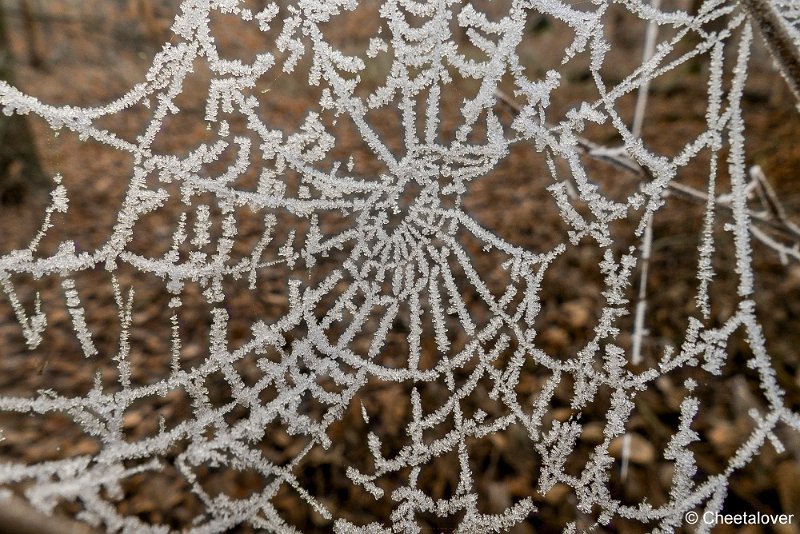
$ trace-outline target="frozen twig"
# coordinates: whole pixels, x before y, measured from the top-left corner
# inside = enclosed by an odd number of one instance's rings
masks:
[[[648,214],[641,245],[640,272],[639,286],[635,311],[632,339],[631,361],[635,366],[641,363],[641,350],[643,338],[646,333],[645,318],[647,307],[647,289],[649,269],[653,237],[653,214]],[[650,76],[644,75],[638,92],[631,132],[633,136],[640,138],[644,121],[649,92]],[[658,25],[651,21],[647,27],[641,63],[645,64],[653,57],[658,31]],[[627,477],[630,453],[630,434],[626,433],[624,438],[621,471],[621,477],[624,482]],[[656,10],[660,8],[660,0],[652,0],[652,7]]]
[[[98,532],[85,524],[60,517],[46,516],[34,509],[24,501],[15,497],[0,498],[0,534],[91,534]]]
[[[641,351],[642,339],[645,333],[644,323],[647,305],[647,282],[653,235],[652,228],[652,216],[648,216],[641,246],[640,279],[633,332],[631,363],[635,365],[641,364]],[[631,133],[635,137],[640,138],[648,97],[650,77],[644,76],[638,92]],[[654,54],[658,28],[654,22],[649,22],[646,32],[642,61],[645,65]],[[660,0],[652,0],[652,7],[656,10],[660,8]],[[623,470],[623,480],[625,477],[627,470]],[[627,461],[622,464],[627,467]]]
[[[800,227],[789,220],[781,204],[771,187],[763,176],[763,172],[758,165],[750,169],[751,178],[757,182],[754,187],[761,197],[766,209],[757,211],[752,209],[746,211],[751,222],[775,232],[800,245]],[[623,147],[607,147],[581,137],[576,137],[577,146],[584,155],[596,160],[603,161],[640,178],[647,178],[650,173],[629,156]],[[673,180],[667,186],[668,193],[692,202],[706,205],[708,202],[708,194],[696,188]],[[517,113],[521,110],[521,106],[505,93],[498,90],[494,93],[498,100]],[[729,197],[721,196],[715,199],[715,206],[729,212],[734,211]],[[763,243],[776,250],[780,255],[784,252],[762,240],[759,236],[755,236]],[[789,257],[796,257],[790,253]]]
[[[791,232],[794,236],[800,237],[800,227],[789,220],[783,207],[777,195],[759,165],[755,165],[750,168],[749,173],[752,181],[756,186],[764,206],[771,217]]]
[[[797,45],[800,40],[796,30],[789,26],[779,12],[774,3],[769,0],[743,0],[743,4],[758,28],[780,71],[796,98],[800,101],[800,50]]]

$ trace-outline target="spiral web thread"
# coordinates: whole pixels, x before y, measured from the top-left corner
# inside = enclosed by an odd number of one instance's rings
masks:
[[[249,10],[236,0],[184,0],[172,26],[173,38],[155,57],[144,81],[108,105],[92,108],[53,107],[0,82],[0,103],[5,114],[35,114],[56,130],[67,129],[133,157],[130,181],[111,235],[101,247],[86,252],[64,239],[53,254],[41,254],[39,242],[59,229],[50,220],[69,211],[71,194],[58,175],[42,229],[29,246],[0,256],[0,281],[30,350],[41,345],[48,319],[38,300],[23,303],[13,276],[58,277],[79,346],[87,360],[113,360],[119,380],[112,389],[99,379],[86,396],[75,396],[50,390],[0,397],[0,411],[66,415],[102,445],[97,453],[27,465],[13,462],[0,464],[0,484],[26,483],[25,498],[45,513],[64,500],[80,503],[80,519],[113,531],[168,531],[166,525],[151,525],[116,509],[124,479],[164,469],[164,453],[180,442],[187,444],[171,462],[205,507],[189,530],[214,533],[244,524],[276,532],[295,531],[272,503],[280,488],[289,488],[340,532],[419,532],[418,513],[454,517],[456,532],[502,532],[538,513],[531,498],[521,498],[496,515],[481,512],[469,444],[520,427],[542,463],[533,492],[546,495],[557,483],[568,487],[577,509],[593,518],[592,528],[623,517],[663,532],[682,526],[687,511],[721,511],[730,477],[768,446],[784,449],[775,432],[780,426],[800,431],[800,414],[785,405],[755,309],[751,241],[754,236],[794,261],[798,251],[759,230],[750,201],[754,180],[746,167],[742,97],[755,36],[748,13],[735,3],[708,0],[693,14],[636,1],[512,1],[501,18],[490,18],[470,2],[395,0],[381,2],[374,36],[361,54],[346,53],[326,39],[326,30],[345,14],[364,8],[353,0],[315,0]],[[623,437],[637,397],[662,377],[691,367],[715,377],[726,364],[728,341],[737,333],[747,340],[766,408],[752,413],[754,428],[718,474],[698,480],[692,423],[700,407],[695,380],[685,379],[678,426],[661,454],[674,464],[669,501],[663,504],[625,503],[611,491],[611,477],[620,464],[608,451],[613,440]],[[656,360],[632,368],[639,355],[618,322],[645,307],[646,289],[633,298],[641,262],[649,255],[650,225],[676,187],[678,173],[705,151],[710,153],[704,226],[698,253],[696,314],[687,318],[681,345],[664,349]],[[368,436],[369,468],[347,468],[349,482],[391,503],[391,515],[357,525],[304,489],[299,473],[306,454],[333,446],[329,432],[370,381],[409,384],[410,418],[402,447],[389,457],[377,433]],[[472,185],[497,167],[517,144],[533,147],[547,161],[552,180],[546,191],[567,228],[556,245],[532,251],[504,240],[472,217],[462,201]],[[543,280],[558,258],[574,246],[599,249],[604,303],[587,344],[563,359],[538,347],[537,324]],[[708,64],[706,129],[671,157],[650,149],[617,108],[620,101],[698,57]],[[139,384],[131,377],[131,338],[135,294],[114,276],[124,266],[148,277],[169,293],[172,370],[155,383]],[[549,115],[550,95],[565,83],[559,68],[535,77],[519,59],[530,22],[543,15],[559,21],[573,36],[565,50],[533,50],[540,54],[561,54],[561,66],[586,55],[597,98],[579,102],[561,116]],[[183,82],[199,62],[212,72],[204,116],[212,139],[181,155],[160,153],[152,147],[168,116],[178,113]],[[253,321],[246,342],[230,347],[227,326],[236,309],[228,304],[227,281],[245,281],[252,292],[269,272],[291,272],[281,284],[289,304],[287,314]],[[293,132],[272,127],[260,107],[269,94],[256,89],[259,79],[298,71],[322,96]],[[623,80],[607,82],[602,71],[610,48],[607,11],[624,9],[651,29],[653,47]],[[119,317],[118,351],[107,355],[98,350],[74,276],[93,270],[109,273]],[[191,403],[191,416],[136,442],[124,438],[123,417],[137,400],[183,390]],[[711,327],[716,222],[724,204],[735,249],[738,305],[720,326]],[[238,17],[266,32],[277,25],[280,31],[249,64],[221,57],[209,23],[211,12]],[[201,286],[211,328],[202,363],[181,365],[184,292],[189,283]],[[130,248],[139,220],[176,201],[182,211],[164,254],[150,257]],[[267,480],[262,489],[245,498],[209,493],[197,478],[198,465],[250,470]],[[349,123],[369,150],[379,173],[357,173],[352,159],[332,162],[329,153],[337,141],[325,118]],[[433,500],[416,483],[422,469],[451,452],[458,456],[458,484],[450,498]],[[584,428],[579,416],[603,391],[609,393],[601,442],[577,467],[571,455]],[[143,105],[152,111],[146,130],[131,143],[98,124],[128,108]],[[305,440],[292,461],[278,466],[255,445],[270,439],[269,424]],[[456,76],[477,82],[475,94],[461,100],[456,127],[445,137],[439,110]],[[611,198],[594,179],[588,161],[601,161],[615,173],[642,177],[624,198]],[[241,208],[262,218],[261,237],[246,255],[234,255]],[[384,109],[398,110],[402,146],[388,144],[369,113]],[[505,285],[490,284],[465,240],[500,259]],[[555,389],[567,377],[574,389],[567,421],[551,418]],[[407,351],[401,360],[385,357],[386,337],[398,322],[406,326]],[[436,410],[424,410],[419,388],[430,383],[444,384],[451,394]],[[516,387],[531,367],[546,379],[534,399],[519,397]],[[233,401],[219,406],[210,400],[205,379],[221,373]],[[591,124],[613,128],[623,144],[612,150],[590,140]],[[391,66],[376,88],[363,92],[360,81],[380,59]],[[622,222],[644,246],[615,249],[615,226]],[[464,410],[463,405],[481,389],[497,410]],[[226,169],[214,174],[202,170],[230,149],[237,155]],[[244,380],[236,363],[253,357],[260,373],[255,381]],[[798,5],[784,0],[776,4],[796,31]],[[236,179],[255,169],[259,179],[252,189],[238,187]],[[726,165],[730,188],[718,196],[717,172]],[[249,414],[231,424],[224,416],[238,405]],[[388,494],[380,482],[391,475],[404,479]],[[245,132],[232,131],[232,116],[247,123]],[[448,430],[431,439],[425,432],[447,424]],[[648,335],[641,324],[634,333],[634,345]],[[374,414],[358,407],[366,424]],[[324,223],[333,214],[344,224]]]

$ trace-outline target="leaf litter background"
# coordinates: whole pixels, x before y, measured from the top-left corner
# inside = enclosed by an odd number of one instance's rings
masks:
[[[105,103],[141,81],[151,58],[171,36],[169,29],[178,2],[33,2],[38,28],[32,36],[24,27],[18,2],[3,1],[18,87],[50,104],[90,106]],[[745,365],[751,353],[742,339],[728,346],[729,358],[720,378],[692,369],[664,376],[636,397],[636,408],[626,427],[632,433],[630,467],[625,480],[620,477],[621,440],[612,443],[611,453],[618,461],[611,484],[615,495],[627,502],[666,502],[674,466],[660,454],[677,429],[684,378],[697,379],[702,407],[691,426],[702,438],[692,446],[702,477],[719,472],[754,426],[748,411],[765,406],[755,373]],[[110,389],[119,377],[113,360],[120,328],[108,273],[96,268],[75,277],[100,356],[85,359],[75,338],[59,281],[54,277],[13,279],[22,303],[30,309],[37,290],[49,323],[43,344],[29,351],[7,300],[0,298],[0,395],[28,395],[42,388],[85,396],[99,372]],[[384,440],[386,456],[400,449],[411,410],[410,385],[373,381],[360,392],[343,417],[328,429],[333,446],[313,449],[295,470],[303,487],[335,513],[361,525],[390,515],[390,501],[374,498],[345,477],[347,466],[363,467],[368,460],[367,433],[372,430]],[[107,239],[130,177],[131,158],[64,130],[57,135],[41,120],[28,117],[47,176],[61,173],[70,196],[70,212],[54,220],[57,232],[43,247],[70,237],[81,250],[93,250]],[[473,181],[465,198],[465,211],[502,238],[530,250],[546,250],[564,237],[565,226],[546,187],[552,183],[543,158],[530,146],[518,146],[487,176]],[[681,345],[686,317],[695,311],[697,253],[704,207],[672,196],[655,218],[644,366],[655,362],[666,345]],[[541,461],[523,429],[515,427],[475,443],[470,454],[481,510],[496,513],[531,495],[538,510],[512,532],[556,532],[572,520],[587,528],[597,519],[579,512],[567,486],[557,485],[542,497],[536,490]],[[757,37],[743,102],[749,165],[760,164],[793,218],[800,201],[798,133],[800,120],[791,96]],[[594,247],[571,247],[549,269],[543,285],[537,342],[548,354],[566,358],[590,340],[602,302],[601,256]],[[800,264],[782,265],[775,252],[755,244],[756,300],[778,381],[791,407],[800,405]],[[647,145],[671,155],[705,128],[708,65],[698,58],[653,81],[643,133]],[[800,514],[800,437],[788,431],[779,435],[787,449],[780,454],[767,444],[751,463],[732,477],[725,511]],[[100,445],[66,417],[1,413],[0,460],[31,463],[97,453]],[[135,287],[131,358],[134,383],[146,384],[170,373],[168,294],[129,268],[116,273],[123,287]],[[204,509],[175,469],[136,475],[124,480],[119,512],[180,530]],[[283,317],[289,307],[284,283],[289,276],[316,278],[338,261],[332,256],[311,270],[281,266],[262,277],[255,292],[243,284],[226,286],[230,346],[246,341],[254,319]],[[588,58],[579,58],[561,69],[557,63],[569,40],[557,22],[544,16],[530,23],[525,66],[539,72],[558,67],[565,83],[552,95],[551,110],[556,117],[597,91],[589,78]],[[178,100],[181,113],[170,118],[154,146],[164,153],[183,154],[210,136],[204,119],[209,73],[196,69]],[[287,132],[293,131],[321,96],[298,69],[295,73],[269,76],[258,87],[262,114]],[[125,413],[124,432],[135,442],[192,415],[186,394],[172,393],[139,402]],[[0,207],[0,243],[3,253],[26,246],[40,225],[48,199],[46,191]],[[621,79],[640,63],[644,26],[622,11],[611,11],[606,23],[614,44],[605,76]],[[716,282],[712,292],[712,321],[723,322],[737,305],[732,241],[719,222],[717,231]],[[209,308],[197,287],[187,289],[183,309],[196,311],[196,317],[183,315],[181,366],[200,363],[209,341]],[[220,51],[248,62],[265,44],[264,34],[234,17],[211,20]],[[266,483],[254,472],[199,467],[197,474],[208,494],[244,498]],[[177,205],[138,223],[131,249],[154,256],[167,248],[177,220]],[[377,2],[369,2],[337,20],[326,37],[362,50],[372,33]],[[288,522],[305,532],[330,531],[332,525],[286,485],[271,502]],[[447,456],[421,472],[419,484],[433,499],[451,496],[458,481],[458,458]],[[284,464],[302,449],[306,441],[275,424],[260,449],[275,464]],[[364,176],[378,171],[357,134],[339,126],[332,157],[345,160],[350,154]],[[585,458],[601,440],[607,404],[582,410],[584,428],[573,458]],[[636,187],[637,178],[588,159],[585,164],[606,193],[623,195]],[[131,140],[148,124],[147,110],[138,107],[113,116],[103,125]],[[246,255],[264,227],[261,216],[240,216],[238,246]],[[572,385],[562,380],[547,418],[565,420],[571,416]],[[408,325],[395,320],[385,350],[401,359],[407,348]],[[708,162],[702,156],[678,173],[680,181],[703,189]],[[424,411],[436,409],[451,393],[442,385],[428,384],[420,390]],[[517,391],[533,400],[546,381],[533,367],[523,373]],[[475,244],[469,252],[476,266],[503,279],[497,258]],[[214,406],[230,402],[230,390],[223,377],[206,382]],[[457,112],[461,94],[476,90],[466,82],[446,102],[442,129]],[[397,115],[383,111],[388,145],[401,148]],[[453,520],[429,514],[421,519],[431,532],[448,532]],[[431,366],[437,350],[432,335],[423,336],[422,367]],[[591,139],[611,147],[619,143],[613,129],[595,128]],[[636,532],[643,527],[617,517],[602,532]],[[244,359],[237,368],[246,380],[259,377],[255,360]],[[479,390],[469,401],[490,412],[489,392]],[[715,532],[770,532],[769,527],[718,527]],[[634,96],[619,100],[621,114],[631,120]],[[81,509],[77,503],[60,503],[55,513],[72,515]],[[632,235],[614,243],[616,253],[633,245]],[[236,407],[225,416],[231,423],[248,415]],[[512,110],[498,102],[501,120],[511,122]],[[231,157],[214,164],[209,173],[225,169]],[[43,66],[31,67],[31,54],[42,55]],[[800,532],[797,522],[773,532]],[[477,295],[463,297],[480,313]],[[161,458],[166,465],[180,452],[180,447]],[[280,230],[285,235],[295,222],[286,220]],[[630,332],[630,316],[620,324]],[[375,82],[383,75],[376,63]],[[451,332],[455,346],[460,332]]]

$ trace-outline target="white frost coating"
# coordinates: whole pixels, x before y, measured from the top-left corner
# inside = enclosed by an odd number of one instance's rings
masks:
[[[62,499],[81,503],[84,518],[112,531],[161,532],[169,528],[120,515],[113,505],[125,478],[173,465],[205,507],[189,531],[220,532],[245,524],[275,532],[295,532],[272,502],[281,487],[289,488],[340,532],[420,532],[420,513],[453,518],[456,532],[504,532],[537,512],[532,497],[561,483],[570,490],[577,508],[601,524],[620,516],[668,531],[682,525],[687,510],[721,511],[729,476],[752,460],[767,440],[781,448],[774,431],[781,424],[800,431],[800,415],[785,406],[755,310],[751,234],[759,236],[750,217],[741,101],[753,35],[748,19],[735,8],[707,1],[697,16],[660,10],[655,2],[625,1],[616,6],[670,32],[625,80],[609,87],[601,72],[610,48],[603,22],[610,0],[575,3],[556,0],[514,0],[503,18],[491,19],[472,4],[446,0],[385,0],[380,7],[381,20],[362,57],[347,54],[325,39],[324,26],[360,6],[353,0],[298,0],[282,10],[275,3],[254,14],[235,0],[184,0],[172,27],[176,37],[157,54],[145,80],[121,98],[101,108],[53,107],[0,82],[2,112],[38,115],[55,129],[65,128],[133,156],[130,183],[110,238],[94,252],[79,252],[72,241],[62,241],[55,255],[39,256],[39,244],[56,229],[50,216],[70,210],[69,192],[59,176],[42,228],[27,248],[0,256],[0,284],[31,350],[41,344],[48,322],[37,297],[30,312],[17,294],[15,275],[59,275],[77,339],[86,357],[115,361],[121,391],[105,391],[101,378],[86,396],[69,397],[46,389],[24,397],[0,397],[0,411],[65,415],[102,443],[99,453],[29,465],[0,464],[0,485],[29,480],[28,500],[47,513]],[[608,450],[613,440],[626,434],[637,394],[661,376],[692,366],[717,375],[725,363],[727,341],[742,331],[754,356],[750,361],[768,404],[765,413],[753,413],[755,428],[719,474],[700,481],[690,445],[699,439],[691,424],[700,408],[695,383],[687,381],[676,430],[661,455],[675,466],[668,503],[627,505],[611,492],[611,472],[619,466]],[[707,148],[711,159],[698,262],[698,317],[688,317],[684,342],[644,369],[630,367],[619,319],[633,311],[630,292],[639,259],[635,248],[615,253],[612,223],[624,221],[640,236],[662,207],[679,169]],[[329,429],[353,403],[367,426],[382,415],[356,397],[372,379],[408,385],[410,413],[402,446],[389,458],[378,434],[369,433],[370,471],[347,467],[348,479],[376,498],[391,501],[392,514],[355,526],[302,486],[302,459],[313,450],[332,446]],[[553,181],[546,190],[569,230],[551,250],[525,250],[481,226],[461,204],[465,193],[521,143],[546,155]],[[641,115],[631,130],[617,111],[617,100],[704,53],[709,55],[707,130],[672,159],[650,149],[640,137]],[[547,354],[536,342],[542,278],[561,254],[578,245],[602,249],[603,304],[586,346],[568,358]],[[519,427],[542,464],[530,493],[496,514],[484,514],[469,454],[472,443],[510,430]],[[559,56],[564,64],[585,51],[591,58],[590,76],[601,98],[578,103],[562,117],[549,116],[551,94],[567,82],[557,69],[532,80],[518,57],[528,22],[541,13],[569,26],[575,38]],[[131,371],[134,293],[115,277],[121,264],[164,284],[169,300],[168,375],[146,386],[136,384]],[[276,267],[313,271],[324,258],[336,258],[337,266],[318,283],[300,276],[284,281],[288,312],[254,321],[248,341],[233,349],[227,328],[237,314],[224,283],[243,277],[254,292]],[[213,139],[184,155],[157,155],[152,146],[196,62],[205,62],[212,73],[204,115]],[[729,198],[740,304],[720,328],[709,325],[718,183],[716,177],[722,148],[728,148]],[[319,104],[292,133],[271,128],[259,112],[258,79],[291,72],[323,90]],[[109,271],[120,325],[117,353],[98,354],[75,276],[93,269]],[[192,416],[168,429],[163,421],[156,436],[131,442],[122,435],[123,417],[138,399],[184,391],[192,403]],[[208,23],[215,10],[281,33],[249,64],[221,58]],[[205,359],[185,370],[181,332],[187,283],[201,284],[211,327]],[[130,250],[138,220],[171,202],[182,202],[180,218],[160,257],[146,257]],[[385,172],[376,176],[359,175],[354,157],[329,164],[336,139],[321,117],[324,112],[347,118]],[[270,482],[247,499],[207,493],[196,475],[198,465],[256,471]],[[642,185],[624,201],[606,198],[586,167],[585,155],[643,171]],[[595,402],[602,389],[611,394],[601,442],[583,465],[573,465],[572,450],[583,432],[580,411]],[[451,452],[458,460],[457,486],[448,499],[432,499],[417,485],[420,472]],[[98,120],[147,102],[153,118],[135,142],[125,141],[98,125]],[[276,465],[255,446],[273,422],[306,442],[289,464]],[[474,96],[464,98],[453,138],[444,141],[441,106],[456,74],[479,83]],[[467,238],[500,257],[511,282],[494,293],[464,242]],[[260,236],[246,257],[235,259],[232,251],[240,232],[235,210],[243,206],[263,217]],[[396,108],[401,118],[402,150],[393,149],[370,119],[370,109]],[[550,417],[556,387],[567,376],[575,384],[571,419],[561,422]],[[624,144],[604,151],[584,140],[587,123],[612,124]],[[406,329],[408,352],[402,365],[384,359],[388,336],[396,322]],[[521,398],[515,390],[528,364],[537,366],[547,375],[535,399]],[[387,77],[367,96],[356,90],[371,61],[390,60]],[[424,384],[444,383],[452,394],[430,414],[423,409]],[[464,411],[462,401],[482,392],[504,409],[503,415]],[[219,373],[230,388],[233,405],[215,406],[205,379]],[[515,118],[505,127],[498,114],[501,81],[513,88]],[[262,374],[254,384],[243,379],[235,364],[255,354]],[[727,93],[723,79],[726,41],[736,42],[734,75]],[[235,181],[252,167],[257,154],[259,181],[255,191],[237,190]],[[210,180],[199,171],[231,149],[235,160]],[[340,213],[352,226],[333,234],[319,221],[325,213]],[[246,118],[248,136],[234,135],[225,119],[234,113]],[[485,59],[461,51],[453,31],[457,26]],[[248,417],[231,425],[224,417],[235,405],[249,410]],[[379,484],[384,477],[405,477],[405,484],[388,493]],[[796,2],[778,2],[789,20],[798,23]],[[714,17],[724,25],[718,32],[694,31]],[[282,229],[276,216],[288,214],[304,224]],[[321,419],[308,415],[308,400],[325,407]],[[178,442],[189,443],[172,461],[164,452]],[[448,423],[448,431],[433,439],[425,431]],[[451,341],[454,328],[468,339],[461,347]],[[287,186],[289,174],[300,176],[296,194]],[[435,351],[435,365],[423,366],[425,352]],[[182,194],[173,199],[166,185],[178,183]],[[347,320],[337,336],[328,335],[332,325]],[[456,369],[469,369],[466,381],[453,378]],[[259,396],[269,388],[279,393],[267,402]],[[557,177],[557,160],[570,178]],[[319,384],[324,379],[336,384],[333,392]],[[357,343],[364,331],[371,332],[368,343]],[[489,319],[474,312],[475,300]]]

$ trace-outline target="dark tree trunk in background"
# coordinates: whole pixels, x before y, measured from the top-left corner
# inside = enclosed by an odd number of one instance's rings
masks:
[[[49,190],[48,182],[41,168],[33,137],[25,117],[17,115],[7,116],[0,112],[0,204],[19,204],[31,194]],[[0,79],[13,84],[13,60],[9,43],[4,11],[0,8]]]

